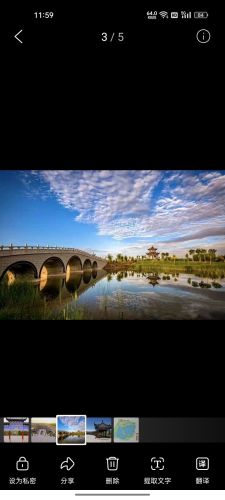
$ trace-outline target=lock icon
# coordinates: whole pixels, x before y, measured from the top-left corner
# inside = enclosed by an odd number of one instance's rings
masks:
[[[16,463],[16,470],[19,471],[28,471],[29,469],[29,464],[28,460],[24,457],[20,457],[18,461]]]

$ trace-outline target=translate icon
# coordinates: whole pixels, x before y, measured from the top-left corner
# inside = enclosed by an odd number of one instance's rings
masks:
[[[207,457],[198,457],[196,460],[196,470],[200,471],[202,470],[204,471],[209,470],[209,458]]]

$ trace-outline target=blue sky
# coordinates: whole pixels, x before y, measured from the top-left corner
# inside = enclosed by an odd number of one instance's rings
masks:
[[[182,256],[191,248],[216,248],[219,253],[225,253],[225,170],[169,170],[112,170],[75,170],[51,170],[31,171],[0,171],[0,244],[31,245],[44,245],[74,247],[97,253],[104,256],[111,252],[114,256],[120,252],[129,255],[144,255],[149,245],[155,244],[160,252],[166,251]]]
[[[81,431],[85,431],[85,421],[84,417],[80,416],[74,417],[66,416],[62,416],[64,417],[58,417],[58,430],[61,431],[74,432]]]

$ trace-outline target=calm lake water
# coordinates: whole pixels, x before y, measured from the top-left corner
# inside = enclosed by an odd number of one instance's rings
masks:
[[[66,437],[60,441],[60,444],[84,444],[84,437],[72,436],[68,436]]]
[[[84,312],[84,317],[88,319],[131,319],[146,320],[156,319],[160,320],[203,319],[225,319],[225,280],[215,280],[223,287],[214,288],[212,279],[198,277],[186,274],[168,275],[160,274],[128,272],[119,272],[112,274],[108,274],[104,271],[80,273],[75,274],[68,280],[56,278],[50,278],[46,281],[39,284],[39,292],[46,302],[48,307],[58,310],[64,308],[67,312],[75,308]],[[211,285],[211,288],[202,288],[198,286],[202,281],[206,284]]]

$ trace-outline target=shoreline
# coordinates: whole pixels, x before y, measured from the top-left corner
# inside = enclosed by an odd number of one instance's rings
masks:
[[[121,271],[133,270],[133,263],[128,263],[130,264],[107,264],[104,268],[104,269],[106,272]]]

